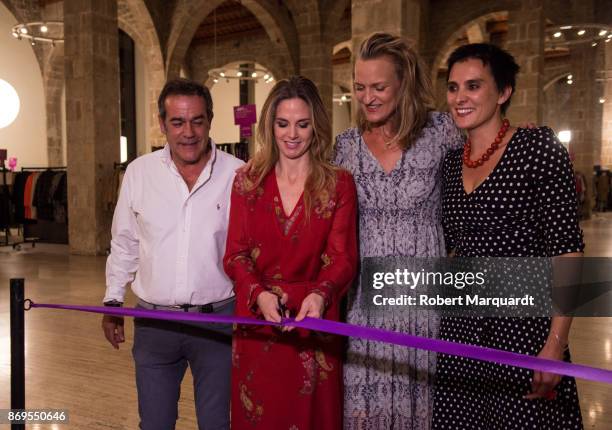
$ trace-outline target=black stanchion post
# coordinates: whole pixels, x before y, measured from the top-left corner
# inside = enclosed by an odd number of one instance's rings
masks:
[[[24,320],[24,279],[10,279],[10,318],[11,364],[11,409],[25,409],[25,343]],[[25,424],[11,424],[11,430],[18,430],[25,429]]]

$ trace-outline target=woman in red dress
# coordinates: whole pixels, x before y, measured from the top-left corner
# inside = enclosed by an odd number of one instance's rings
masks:
[[[339,302],[355,276],[357,263],[356,224],[356,191],[352,176],[347,172],[331,165],[330,123],[315,85],[309,79],[295,77],[276,83],[263,107],[258,132],[259,149],[248,172],[238,172],[234,182],[231,201],[230,221],[224,265],[235,286],[237,315],[261,318],[280,323],[282,313],[300,320],[306,317],[339,320]],[[342,428],[342,339],[335,336],[299,329],[237,325],[234,334],[232,389],[232,429],[334,430]]]

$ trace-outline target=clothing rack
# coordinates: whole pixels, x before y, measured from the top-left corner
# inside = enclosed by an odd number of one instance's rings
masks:
[[[241,142],[229,143],[217,143],[216,146],[219,150],[229,153],[242,160],[246,162],[249,158],[248,149],[248,141],[239,141]]]
[[[63,221],[58,221],[58,219],[50,219],[40,216],[32,220],[27,218],[23,220],[23,223],[18,227],[23,238],[23,242],[13,243],[13,248],[18,249],[22,243],[32,243],[33,248],[37,242],[63,243],[67,243],[68,238],[67,215],[64,211]],[[46,174],[43,172],[67,172],[67,166],[25,166],[20,169],[21,172],[41,172],[41,174]]]
[[[21,171],[63,171],[67,170],[67,166],[57,166],[55,167],[23,167],[22,166]]]

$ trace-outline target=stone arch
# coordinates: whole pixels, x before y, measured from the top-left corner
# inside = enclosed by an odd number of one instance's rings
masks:
[[[225,0],[189,0],[178,4],[172,18],[172,26],[168,42],[166,71],[168,78],[178,76],[189,46],[198,27],[204,19]],[[261,0],[242,0],[241,4],[251,12],[261,23],[273,44],[286,55],[287,62],[293,65],[293,74],[298,70],[299,56],[299,49],[297,30],[290,20],[288,12],[277,5]]]
[[[333,80],[333,84],[347,90],[345,92],[351,92],[353,76],[352,75],[352,60],[347,63],[337,64],[333,64],[332,68]],[[352,43],[351,39],[335,44],[332,50],[334,56],[340,52],[345,50],[352,54]]]
[[[16,21],[21,22],[41,21],[42,19],[41,7],[40,2],[33,0],[16,1],[6,0],[1,0],[2,2],[12,14]],[[41,73],[44,73],[44,68],[46,52],[46,48],[41,44],[32,47],[34,53],[39,65]]]
[[[145,62],[145,69],[147,86],[146,101],[148,109],[147,128],[146,132],[147,140],[146,148],[153,146],[161,146],[164,142],[164,138],[159,129],[157,122],[157,98],[166,80],[161,45],[153,20],[145,3],[143,0],[118,0],[118,27],[130,36],[142,54]]]
[[[323,27],[323,33],[324,39],[330,43],[334,43],[334,37],[336,34],[337,28],[337,24],[341,19],[344,12],[346,8],[350,6],[352,0],[339,0],[331,2],[330,6],[323,12],[324,16]]]
[[[16,9],[11,0],[0,0],[0,1],[9,11],[17,20],[21,20],[21,15]]]
[[[471,27],[477,24],[483,23],[491,19],[509,15],[507,10],[495,10],[487,13],[475,16],[473,13],[467,21],[456,21],[459,22],[463,22],[463,24],[448,31],[444,39],[439,39],[443,41],[434,52],[436,53],[431,64],[431,78],[435,90],[439,69],[446,60],[454,48],[455,50],[454,42]]]
[[[554,76],[545,76],[545,82],[546,82],[543,87],[543,91],[545,92],[554,84],[560,80],[566,78],[570,73],[571,75],[570,65],[568,64],[563,71],[556,70]]]
[[[352,52],[352,40],[346,40],[335,44],[332,50],[332,53],[335,54],[341,50],[345,48]]]
[[[463,3],[452,0],[440,1],[436,8],[436,13],[432,15],[429,30],[430,37],[427,39],[426,54],[429,60],[433,60],[433,56],[438,53],[457,30],[456,23],[464,23],[468,24],[486,15],[518,9],[521,4],[521,0],[501,0],[482,2],[472,2],[468,8]]]
[[[62,153],[62,132],[61,109],[61,98],[64,81],[63,70],[64,66],[63,57],[63,44],[59,43],[53,47],[42,44],[38,44],[32,48],[40,69],[43,85],[45,104],[47,139],[47,155],[48,165],[59,166],[64,164]],[[43,19],[39,2],[24,2],[17,4],[9,0],[1,0],[3,4],[18,22],[39,21]]]

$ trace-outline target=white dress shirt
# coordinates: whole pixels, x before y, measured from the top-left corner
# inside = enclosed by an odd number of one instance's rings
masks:
[[[168,144],[161,150],[140,157],[129,164],[123,180],[112,223],[111,253],[107,260],[105,302],[113,299],[123,302],[127,284],[132,282],[132,289],[136,296],[150,303],[161,305],[180,305],[185,304],[200,305],[216,302],[233,296],[232,283],[223,270],[223,258],[225,251],[231,191],[235,170],[244,163],[238,159],[216,148],[211,140],[212,151],[211,157],[190,192],[172,160]]]

